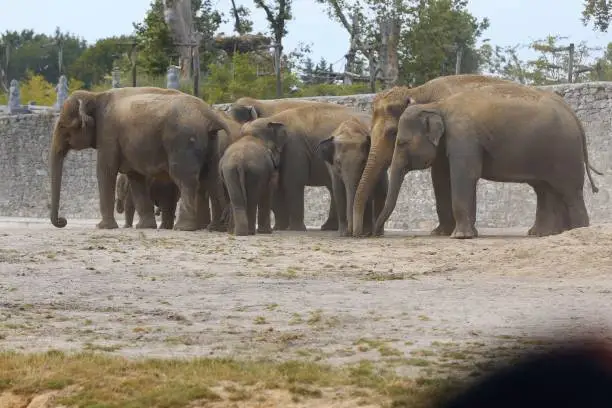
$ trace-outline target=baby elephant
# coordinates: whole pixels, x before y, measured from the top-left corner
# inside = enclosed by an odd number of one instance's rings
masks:
[[[158,208],[155,215],[159,215],[161,211],[162,221],[160,228],[165,229],[173,229],[175,218],[177,204],[180,197],[180,191],[174,182],[163,180],[148,180],[147,185],[149,189],[151,199]],[[116,183],[116,209],[119,214],[125,212],[125,228],[131,228],[133,224],[133,220],[135,211],[135,206],[133,202],[128,176],[119,172]]]
[[[233,231],[236,236],[255,235],[256,216],[258,225],[257,233],[272,233],[270,218],[272,197],[278,182],[278,167],[280,160],[280,150],[275,146],[266,144],[263,140],[247,134],[227,148],[219,163],[219,173],[223,181],[230,199],[231,209],[230,226],[229,231]],[[283,125],[278,123],[269,123],[269,127],[273,128],[276,134]]]
[[[339,232],[341,236],[351,236],[353,228],[353,205],[357,187],[366,164],[370,147],[369,127],[357,118],[351,118],[340,124],[328,139],[323,140],[318,144],[317,153],[326,163],[332,179],[333,194],[335,199],[339,222]],[[384,205],[388,186],[388,179],[387,172],[383,172],[376,186],[372,197],[367,201],[363,224],[366,235],[384,235],[384,225],[377,231],[373,231],[373,226]]]

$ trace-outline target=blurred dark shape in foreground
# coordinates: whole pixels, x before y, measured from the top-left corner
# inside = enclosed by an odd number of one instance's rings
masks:
[[[501,366],[461,388],[451,396],[440,396],[439,401],[432,401],[435,408],[566,408],[612,408],[612,345],[599,340],[589,339],[567,341],[557,341],[549,347],[538,351],[528,351],[509,361],[504,362]]]

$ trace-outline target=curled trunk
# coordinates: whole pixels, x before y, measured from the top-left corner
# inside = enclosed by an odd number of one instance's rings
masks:
[[[404,178],[405,172],[402,166],[396,165],[397,166],[392,166],[389,181],[389,187],[384,206],[376,221],[375,231],[381,230],[393,211],[395,207]]]

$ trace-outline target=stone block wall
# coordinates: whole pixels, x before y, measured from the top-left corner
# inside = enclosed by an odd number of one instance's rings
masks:
[[[56,114],[49,112],[32,115],[12,116],[0,116],[0,216],[33,217],[47,218],[49,213],[50,189],[48,166],[48,151]],[[599,193],[593,195],[587,180],[585,184],[585,196],[592,223],[612,222],[612,213],[610,205],[612,190],[612,83],[598,82],[541,87],[562,95],[576,112],[585,127],[591,164],[605,173],[603,177],[595,175],[595,180],[600,189]],[[482,227],[528,227],[534,222],[536,195],[529,186],[521,184],[497,183],[480,180],[478,188],[478,225]],[[79,152],[70,152],[65,162],[61,196],[60,215],[65,216],[70,223],[70,218],[100,218],[95,170],[96,153],[93,149]],[[404,181],[397,206],[388,223],[388,228],[427,230],[436,225],[435,204],[429,170],[410,172]],[[322,224],[327,216],[330,198],[325,187],[306,187],[306,224],[317,227]],[[341,104],[362,111],[370,111],[373,94],[341,97],[316,97],[311,99]],[[230,104],[217,105],[218,109],[226,110]]]

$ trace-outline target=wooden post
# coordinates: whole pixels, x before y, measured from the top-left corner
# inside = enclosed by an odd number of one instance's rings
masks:
[[[569,46],[569,53],[568,74],[568,82],[571,83],[573,82],[573,73],[574,53],[575,47],[574,43],[570,43]]]

